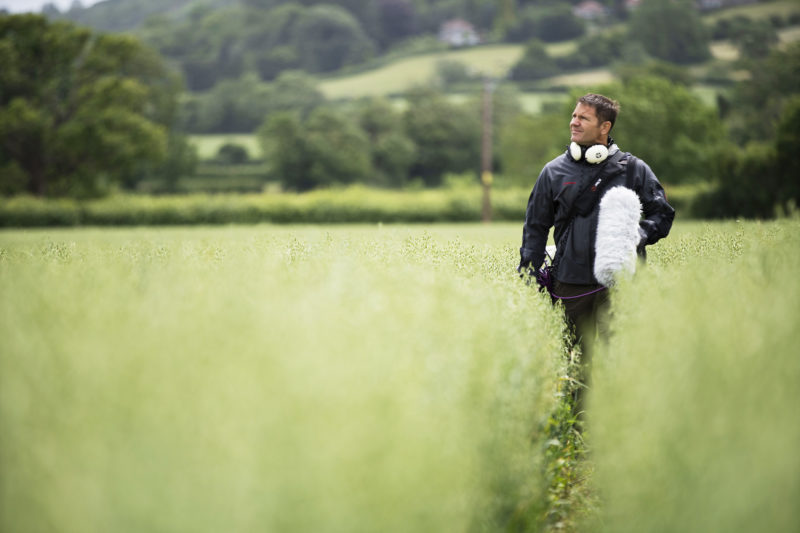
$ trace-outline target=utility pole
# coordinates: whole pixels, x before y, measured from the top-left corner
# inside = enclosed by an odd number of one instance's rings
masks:
[[[491,79],[487,76],[484,80],[482,104],[482,154],[481,177],[483,194],[482,203],[482,221],[485,223],[491,222],[492,215],[491,202],[491,187],[493,179],[492,172],[492,101],[493,83]]]

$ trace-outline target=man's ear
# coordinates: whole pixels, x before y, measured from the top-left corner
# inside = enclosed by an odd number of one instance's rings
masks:
[[[600,129],[600,130],[603,135],[607,135],[610,131],[612,126],[612,124],[610,121],[606,121],[601,124]]]

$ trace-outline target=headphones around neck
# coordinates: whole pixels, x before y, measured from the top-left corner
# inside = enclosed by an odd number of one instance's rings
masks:
[[[571,142],[569,146],[568,152],[573,161],[578,162],[583,160],[591,164],[598,164],[606,160],[609,154],[609,150],[607,146],[601,144],[597,144],[587,147],[582,146],[575,142]],[[609,140],[609,145],[613,144],[613,141]]]

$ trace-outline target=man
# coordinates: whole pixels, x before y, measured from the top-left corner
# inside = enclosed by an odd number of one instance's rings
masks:
[[[661,184],[646,163],[619,149],[610,136],[619,111],[619,103],[599,94],[588,94],[578,99],[570,123],[570,145],[567,151],[544,166],[534,186],[528,202],[523,233],[519,271],[538,270],[543,263],[550,228],[554,226],[554,240],[557,246],[554,262],[552,296],[563,303],[567,321],[572,326],[583,353],[584,382],[588,381],[591,345],[598,330],[604,338],[608,333],[608,292],[594,276],[595,240],[597,233],[600,197],[613,187],[623,185],[634,191],[641,202],[643,217],[639,223],[638,253],[644,256],[644,247],[668,235],[674,218],[674,209],[668,204]]]

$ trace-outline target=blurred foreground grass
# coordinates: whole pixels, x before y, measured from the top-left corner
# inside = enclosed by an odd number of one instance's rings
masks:
[[[796,219],[775,222],[677,226],[675,234],[655,247],[647,267],[615,294],[614,332],[604,356],[594,365],[594,385],[589,404],[589,440],[602,512],[586,525],[586,531],[631,532],[787,532],[800,530],[800,422],[796,412],[800,402],[800,222]]]
[[[800,220],[763,223],[677,223],[670,237],[651,248],[648,266],[614,291],[614,336],[596,358],[587,422],[588,461],[581,467],[582,445],[566,428],[568,406],[558,401],[567,364],[558,310],[515,276],[520,225],[281,227],[274,226],[150,229],[3,231],[0,239],[0,531],[517,531],[702,532],[795,531],[800,523],[799,426],[794,410],[800,403],[800,278]]]
[[[283,228],[261,227],[0,232],[0,531],[343,531],[501,531],[510,520],[538,527],[545,499],[541,454],[563,351],[560,319],[543,299],[535,297],[514,275],[518,227],[414,228]]]

